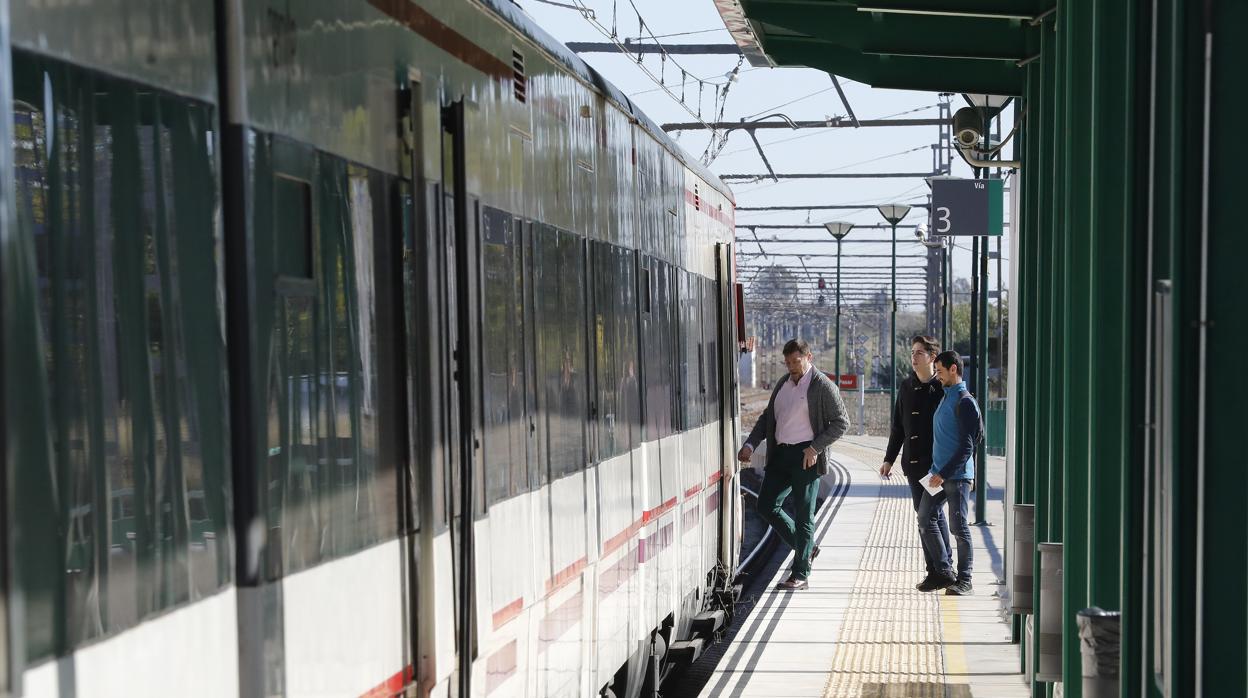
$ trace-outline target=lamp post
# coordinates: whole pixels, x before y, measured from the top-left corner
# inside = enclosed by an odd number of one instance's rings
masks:
[[[836,354],[836,363],[835,368],[838,385],[840,381],[841,369],[841,341],[840,337],[841,317],[841,291],[840,287],[841,247],[842,240],[854,227],[853,223],[836,221],[838,222],[828,222],[824,224],[829,233],[837,240],[836,291],[836,334],[835,338]]]
[[[891,224],[891,290],[890,303],[891,307],[890,330],[890,341],[891,345],[889,356],[890,365],[888,373],[890,388],[890,410],[896,402],[896,316],[897,312],[896,289],[896,226],[908,213],[911,207],[905,204],[893,203],[891,204],[882,204],[877,207],[882,216]]]

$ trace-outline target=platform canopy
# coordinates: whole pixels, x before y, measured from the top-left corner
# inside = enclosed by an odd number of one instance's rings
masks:
[[[1050,12],[1055,0],[714,0],[736,43],[754,66],[807,66],[877,87],[915,90],[1010,95],[1022,95],[1025,65],[1039,55],[1041,18]]]

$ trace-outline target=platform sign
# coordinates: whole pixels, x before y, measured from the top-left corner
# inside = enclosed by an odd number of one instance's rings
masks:
[[[1001,236],[1003,229],[1003,179],[932,179],[932,223],[931,230],[934,235],[955,236]]]
[[[842,374],[839,376],[838,387],[842,390],[858,390],[858,376],[855,374]]]

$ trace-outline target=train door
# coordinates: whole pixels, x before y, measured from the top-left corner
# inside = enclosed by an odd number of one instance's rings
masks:
[[[416,673],[423,695],[435,690],[445,696],[448,682],[454,684],[462,655],[459,613],[462,595],[456,584],[462,579],[458,546],[463,537],[456,529],[461,508],[456,474],[460,457],[458,418],[459,397],[455,389],[456,322],[455,259],[455,179],[462,139],[461,112],[451,107],[429,115],[420,75],[412,70],[400,100],[400,134],[403,144],[401,203],[403,207],[403,312],[407,324],[406,365],[410,411],[407,417],[409,469],[402,495],[415,533],[405,549],[414,578],[409,588],[414,608]],[[410,187],[410,201],[403,200],[402,187]]]
[[[716,247],[716,280],[719,301],[717,336],[721,338],[719,345],[719,415],[720,433],[718,461],[721,465],[720,547],[719,558],[732,573],[729,577],[735,576],[735,568],[739,558],[742,523],[741,501],[737,494],[735,448],[738,439],[736,418],[737,406],[739,401],[737,360],[738,356],[737,317],[740,310],[737,306],[733,272],[734,268],[733,247],[727,243],[718,243]]]
[[[451,541],[453,550],[455,627],[459,696],[471,695],[471,667],[476,654],[473,529],[477,515],[483,513],[476,486],[480,465],[477,426],[479,379],[474,347],[479,346],[476,314],[471,310],[478,307],[479,255],[476,220],[467,189],[467,138],[464,100],[460,99],[442,109],[442,139],[443,225],[438,228],[439,293],[444,311],[442,332],[427,339],[441,347],[444,393],[432,408],[445,410],[445,463],[450,484]]]
[[[424,637],[422,619],[433,617],[431,605],[422,599],[421,559],[423,550],[421,532],[431,530],[432,524],[422,519],[422,513],[434,508],[422,505],[422,495],[431,489],[432,480],[422,471],[426,441],[422,441],[417,426],[429,418],[415,398],[421,374],[417,360],[421,357],[416,320],[418,279],[426,278],[416,269],[417,233],[426,229],[421,220],[425,213],[422,136],[423,132],[421,74],[410,70],[399,93],[400,176],[395,183],[393,220],[398,230],[378,250],[378,269],[383,271],[389,293],[388,313],[378,315],[378,324],[386,333],[383,354],[383,389],[390,397],[380,410],[391,420],[383,433],[391,434],[398,476],[398,497],[399,535],[403,553],[401,582],[404,593],[406,653],[412,672],[408,679],[423,680],[429,673],[420,659],[423,648],[436,646],[432,638]]]
[[[6,420],[5,407],[7,400],[7,372],[10,363],[5,360],[6,341],[0,344],[0,426],[0,453],[4,453],[4,460],[0,460],[0,557],[0,697],[20,693],[13,680],[15,663],[20,667],[10,636],[9,516],[14,509],[9,502],[9,451],[6,441],[9,424]],[[9,215],[16,202],[9,199],[14,183],[14,168],[11,157],[0,157],[0,240],[11,241],[16,239],[15,231],[9,229],[16,216]],[[5,311],[12,281],[15,277],[10,242],[6,242],[0,253],[0,301],[0,318],[4,318],[5,335],[10,335],[16,326],[9,323],[10,318]],[[0,141],[11,145],[15,111],[9,86],[5,85],[0,91]],[[9,51],[9,32],[6,25],[0,32],[0,56],[4,56],[5,65],[11,65]],[[6,68],[4,75],[9,76]]]

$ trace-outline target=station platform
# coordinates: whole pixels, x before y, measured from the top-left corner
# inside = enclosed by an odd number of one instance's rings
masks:
[[[997,594],[1004,575],[1002,551],[1005,532],[1002,498],[1005,470],[1003,458],[989,458],[989,526],[972,526],[974,550],[973,596],[961,597],[919,592],[913,587],[925,573],[908,486],[899,471],[887,482],[877,475],[887,439],[868,437],[846,437],[832,447],[832,456],[848,482],[826,499],[816,521],[816,535],[822,554],[814,561],[809,590],[784,593],[773,588],[788,575],[792,555],[783,563],[733,639],[700,695],[709,697],[738,696],[860,698],[1010,698],[1027,696],[1016,646],[1011,644],[1009,619]]]

